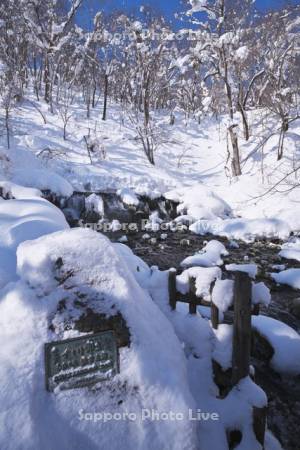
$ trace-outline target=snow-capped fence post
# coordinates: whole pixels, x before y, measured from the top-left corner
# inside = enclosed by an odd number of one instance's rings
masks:
[[[189,304],[189,313],[192,314],[196,314],[197,310],[197,305],[196,286],[196,280],[194,277],[190,277],[189,279],[189,283],[191,300]]]
[[[169,303],[172,310],[175,310],[176,308],[176,299],[177,295],[176,282],[176,270],[175,268],[171,268],[169,271],[168,279],[169,295]]]
[[[251,280],[248,274],[241,272],[235,272],[234,297],[234,325],[233,338],[232,361],[232,385],[236,384],[243,378],[249,375],[251,343],[251,310],[252,306],[251,301],[251,293],[252,287]]]

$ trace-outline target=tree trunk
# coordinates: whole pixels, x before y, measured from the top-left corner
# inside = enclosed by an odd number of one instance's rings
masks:
[[[46,103],[50,103],[50,89],[51,91],[50,84],[51,86],[50,72],[49,55],[47,52],[45,62],[44,76],[45,90],[45,94],[44,98],[46,102]]]
[[[103,113],[102,120],[104,120],[105,122],[107,115],[107,108],[108,90],[108,76],[106,73],[105,76],[104,83],[105,81],[104,90],[104,100]]]
[[[9,110],[7,107],[5,110],[5,124],[7,139],[7,148],[10,149],[10,137],[9,120]]]
[[[232,174],[234,177],[242,174],[241,170],[240,161],[240,156],[239,152],[238,139],[237,135],[234,130],[234,126],[230,126],[228,129],[230,135],[232,147],[232,155],[231,160]]]
[[[246,112],[241,104],[239,102],[238,106],[240,113],[241,113],[243,125],[244,135],[245,140],[248,141],[250,136],[249,130],[249,126],[247,118]]]

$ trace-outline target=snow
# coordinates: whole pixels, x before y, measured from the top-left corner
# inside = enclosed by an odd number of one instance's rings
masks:
[[[221,278],[222,273],[220,268],[216,267],[207,268],[201,267],[192,267],[185,270],[176,278],[177,290],[183,294],[187,294],[189,291],[189,278],[196,278],[196,295],[203,298],[205,300],[210,301],[210,291],[211,285],[216,279]]]
[[[165,198],[181,203],[180,204],[177,209],[178,213],[190,215],[194,220],[207,219],[214,219],[218,217],[224,218],[230,214],[231,210],[228,204],[209,188],[201,184],[196,184],[195,186],[186,188],[172,190],[164,194]]]
[[[18,248],[18,273],[21,280],[11,284],[2,292],[0,302],[0,339],[7,344],[0,349],[0,370],[1,384],[0,393],[2,431],[0,437],[0,447],[9,449],[24,448],[36,449],[54,447],[60,450],[72,448],[96,448],[101,441],[101,447],[114,449],[133,448],[138,444],[141,449],[172,447],[177,450],[197,448],[196,424],[188,420],[188,408],[195,409],[194,401],[190,392],[184,354],[180,343],[170,323],[145,290],[139,286],[116,247],[106,237],[90,230],[74,229],[56,233],[23,243]],[[68,314],[76,317],[77,312],[72,300],[78,291],[85,292],[88,303],[96,311],[112,314],[119,310],[128,324],[131,336],[131,347],[120,349],[121,373],[105,384],[98,393],[85,388],[68,391],[57,391],[53,394],[47,393],[44,388],[43,359],[44,343],[76,335],[75,330],[65,330],[63,324],[64,316],[60,317],[56,312],[59,301],[64,298],[67,302]],[[136,413],[138,418],[136,423],[126,420],[94,422],[79,419],[80,411],[95,413]],[[141,420],[140,415],[143,408],[160,412],[167,411],[181,412],[184,416],[182,421],[165,420]],[[56,280],[53,268],[58,258],[62,258],[64,271],[75,270],[67,292]],[[49,330],[49,323],[55,315],[56,332]],[[119,386],[124,386],[120,394]]]
[[[0,183],[5,192],[10,192],[16,199],[4,200],[0,201],[0,221],[1,225],[0,244],[0,287],[2,288],[9,282],[16,279],[16,252],[18,245],[24,241],[37,238],[45,234],[69,228],[62,212],[56,207],[40,197],[41,193],[36,190],[27,188],[9,183]]]
[[[43,169],[20,169],[14,170],[12,179],[12,181],[23,186],[36,188],[40,190],[49,190],[54,193],[61,196],[66,197],[70,197],[73,192],[73,188],[70,183],[59,175],[49,170]]]
[[[258,316],[252,316],[252,326],[263,336],[269,341],[274,350],[274,354],[271,361],[272,367],[281,374],[300,375],[300,336],[297,332],[287,325],[275,319],[260,315]]]
[[[1,181],[0,183],[0,187],[2,190],[3,195],[5,198],[24,199],[28,199],[40,197],[42,196],[42,193],[38,189],[28,188],[16,184],[8,181]]]
[[[271,273],[272,278],[279,284],[284,284],[290,286],[295,289],[300,289],[300,269],[298,268],[289,268],[291,269],[284,270],[278,273]]]
[[[227,219],[223,220],[219,219],[209,220],[200,220],[194,223],[190,226],[190,230],[197,234],[203,235],[209,233],[218,236],[223,236],[229,239],[237,239],[249,242],[253,241],[257,237],[263,238],[264,237],[271,238],[278,237],[282,239],[288,238],[291,232],[291,229],[287,222],[280,219]]]
[[[227,256],[228,252],[225,247],[222,243],[216,240],[211,240],[204,246],[201,252],[194,255],[186,258],[181,262],[181,266],[184,267],[201,266],[206,267],[219,266],[223,265],[223,261],[221,258],[222,255]]]
[[[252,303],[255,304],[262,304],[266,306],[270,305],[271,299],[271,294],[269,288],[262,282],[256,283],[252,282]]]
[[[247,46],[242,46],[237,49],[235,53],[235,59],[242,62],[246,60],[248,56],[249,52]]]
[[[296,121],[291,124],[285,140],[285,152],[281,161],[277,162],[274,150],[279,137],[274,119],[268,117],[267,128],[276,130],[264,147],[264,168],[263,173],[257,149],[266,133],[261,116],[265,111],[248,111],[253,133],[247,143],[240,139],[240,150],[243,162],[243,175],[234,179],[227,176],[224,169],[226,165],[226,146],[227,126],[225,116],[216,120],[208,116],[202,118],[200,125],[193,120],[186,120],[180,111],[175,110],[176,126],[169,125],[169,116],[163,112],[158,112],[156,118],[172,144],[162,145],[156,152],[156,166],[149,164],[135,139],[136,135],[131,123],[124,115],[119,106],[112,103],[109,109],[108,119],[102,123],[98,138],[105,142],[106,158],[91,164],[87,154],[84,139],[90,129],[96,129],[102,106],[101,102],[92,110],[90,120],[86,118],[85,104],[78,98],[70,108],[71,118],[68,125],[68,141],[63,140],[60,120],[56,114],[50,114],[48,107],[43,101],[38,102],[30,93],[14,112],[15,125],[11,151],[7,152],[1,142],[1,154],[10,160],[0,165],[0,177],[4,180],[41,190],[48,189],[60,195],[69,196],[72,191],[107,192],[129,189],[130,202],[137,206],[138,195],[145,195],[156,199],[162,195],[180,202],[178,214],[183,215],[188,209],[192,223],[191,230],[201,234],[210,233],[234,239],[250,241],[258,237],[277,237],[286,240],[292,232],[300,231],[299,187],[284,193],[284,184],[275,192],[265,195],[269,188],[278,181],[278,172],[284,174],[293,170],[293,163],[298,157],[298,143],[299,125]],[[48,123],[44,124],[38,111],[33,105],[40,108]],[[239,114],[233,119],[240,124]],[[44,151],[49,150],[48,158]]]
[[[221,312],[226,312],[233,303],[234,293],[234,281],[232,280],[222,280],[218,280],[217,279],[212,292],[212,301],[218,308]]]
[[[85,198],[85,206],[88,212],[89,211],[94,211],[100,215],[100,216],[104,216],[104,203],[102,197],[94,193]]]
[[[136,206],[139,204],[139,200],[135,194],[131,189],[127,188],[124,188],[119,190],[118,189],[117,193],[121,198],[124,204],[131,206]]]
[[[255,264],[236,264],[232,263],[234,264],[229,264],[225,266],[226,270],[229,271],[239,271],[247,273],[251,278],[255,278],[257,274],[257,265]]]
[[[233,329],[233,325],[223,324],[219,324],[218,329],[214,330],[213,329],[214,335],[213,351],[212,355],[214,360],[220,364],[223,370],[226,370],[232,367],[232,349]]]
[[[230,329],[228,325],[221,325],[216,335],[210,326],[208,321],[202,318],[199,314],[195,315],[187,314],[187,307],[179,303],[176,311],[171,311],[168,305],[168,272],[161,272],[157,270],[152,273],[150,288],[151,296],[171,322],[183,346],[186,355],[190,389],[197,407],[202,411],[216,411],[221,419],[217,421],[206,421],[199,424],[199,436],[198,448],[220,450],[227,448],[226,429],[240,429],[244,435],[239,448],[245,450],[262,450],[254,438],[252,426],[252,406],[262,407],[266,405],[267,401],[265,393],[248,377],[240,381],[238,385],[234,387],[225,399],[217,398],[218,392],[213,381],[212,364],[210,360],[214,357],[226,366],[230,365],[231,353],[226,343],[230,342]],[[213,270],[212,268],[193,268],[204,273]],[[276,447],[276,439],[273,447],[272,441],[268,450],[274,450],[281,447]]]
[[[300,261],[300,239],[298,238],[293,238],[288,242],[282,245],[282,249],[279,254],[282,258],[295,260],[296,261]]]

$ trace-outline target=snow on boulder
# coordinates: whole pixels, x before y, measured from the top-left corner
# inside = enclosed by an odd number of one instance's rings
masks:
[[[181,262],[181,266],[184,267],[200,266],[205,267],[221,266],[223,263],[221,256],[227,256],[228,252],[225,247],[222,243],[216,240],[211,240],[203,247],[202,251],[192,256],[187,257]]]
[[[151,275],[151,270],[147,264],[147,263],[133,253],[131,249],[127,245],[120,243],[114,243],[113,245],[115,249],[123,260],[126,262],[127,266],[141,287],[147,288],[149,284]]]
[[[18,184],[28,187],[36,188],[40,190],[48,190],[57,195],[65,197],[70,197],[73,193],[73,188],[70,183],[59,175],[47,169],[31,169],[27,167],[26,169],[18,169],[13,171],[12,181]]]
[[[15,199],[29,199],[33,198],[42,197],[42,192],[37,189],[24,187],[8,181],[1,181],[0,184],[0,189],[2,192],[2,196],[5,198],[10,199],[14,198]]]
[[[0,395],[2,431],[0,435],[0,448],[25,448],[35,450],[48,447],[64,450],[72,448],[108,448],[113,449],[130,448],[148,449],[152,448],[181,450],[197,448],[196,424],[188,420],[188,410],[195,407],[188,385],[186,363],[182,347],[170,323],[146,291],[139,286],[117,248],[105,236],[88,229],[74,229],[52,234],[20,245],[17,252],[19,281],[8,286],[0,299],[0,339],[7,344],[0,347]],[[81,320],[89,310],[106,318],[121,314],[130,333],[130,346],[120,348],[120,373],[93,388],[82,388],[67,390],[56,389],[52,394],[45,390],[44,369],[44,343],[90,334],[91,323]],[[159,420],[151,419],[153,411],[158,414],[173,412],[183,414],[183,420]],[[141,415],[143,411],[151,416],[144,420]]]
[[[287,239],[291,233],[291,229],[287,222],[276,218],[268,219],[265,218],[261,219],[248,219],[236,218],[234,219],[227,219],[223,220],[219,219],[211,220],[199,220],[190,226],[190,230],[196,234],[203,235],[209,233],[218,236],[223,236],[229,239],[238,239],[247,242],[251,242],[257,237],[263,237],[270,238],[277,237],[281,239]]]
[[[291,259],[296,261],[300,261],[300,239],[298,238],[293,238],[291,241],[286,243],[282,245],[282,249],[279,253],[279,256],[286,259]]]
[[[136,206],[139,204],[139,200],[135,193],[130,189],[128,188],[122,188],[124,189],[120,189],[117,191],[117,195],[121,197],[123,203],[129,206]]]
[[[290,286],[295,289],[300,289],[300,269],[298,268],[292,268],[285,270],[278,273],[271,273],[272,278],[279,284],[284,284]]]
[[[63,213],[53,205],[47,201],[39,197],[40,193],[37,191],[37,197],[34,196],[34,190],[15,185],[10,184],[9,187],[12,194],[19,199],[4,200],[0,202],[0,221],[1,225],[0,244],[0,288],[10,281],[16,279],[16,250],[19,244],[26,240],[35,239],[43,235],[65,229],[69,228]],[[9,186],[5,184],[5,190]]]
[[[300,375],[300,336],[297,332],[287,325],[275,319],[260,315],[258,316],[252,316],[252,325],[271,345],[274,351],[274,354],[271,360],[271,364],[274,369],[280,373],[295,375]]]
[[[178,213],[182,214],[186,214],[192,217],[195,220],[208,219],[224,218],[231,214],[231,209],[228,204],[209,188],[201,184],[197,184],[196,186],[173,190],[164,194],[164,198],[180,203],[177,209]]]
[[[87,211],[90,212],[94,212],[100,215],[100,216],[104,216],[104,203],[102,197],[94,193],[85,198],[85,206]]]

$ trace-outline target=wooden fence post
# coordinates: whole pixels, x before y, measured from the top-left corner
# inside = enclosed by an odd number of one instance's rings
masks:
[[[197,312],[197,306],[196,301],[197,303],[196,288],[196,279],[192,277],[189,279],[190,293],[190,297],[191,299],[189,305],[189,313],[192,314],[196,314]]]
[[[251,301],[251,294],[252,286],[250,276],[243,272],[235,272],[234,297],[234,325],[233,338],[232,361],[232,384],[235,385],[243,378],[249,375],[251,343],[251,310],[252,306]]]
[[[218,329],[219,323],[219,310],[217,306],[213,303],[212,298],[212,294],[216,281],[215,279],[211,284],[210,288],[211,306],[211,320],[212,326],[214,329]]]
[[[169,291],[169,303],[172,310],[176,310],[176,296],[177,292],[176,285],[176,269],[172,268],[169,271],[168,285]]]
[[[264,450],[265,436],[267,417],[267,406],[261,408],[253,407],[253,411],[252,415],[253,421],[253,427],[254,433],[258,442],[259,442]]]

